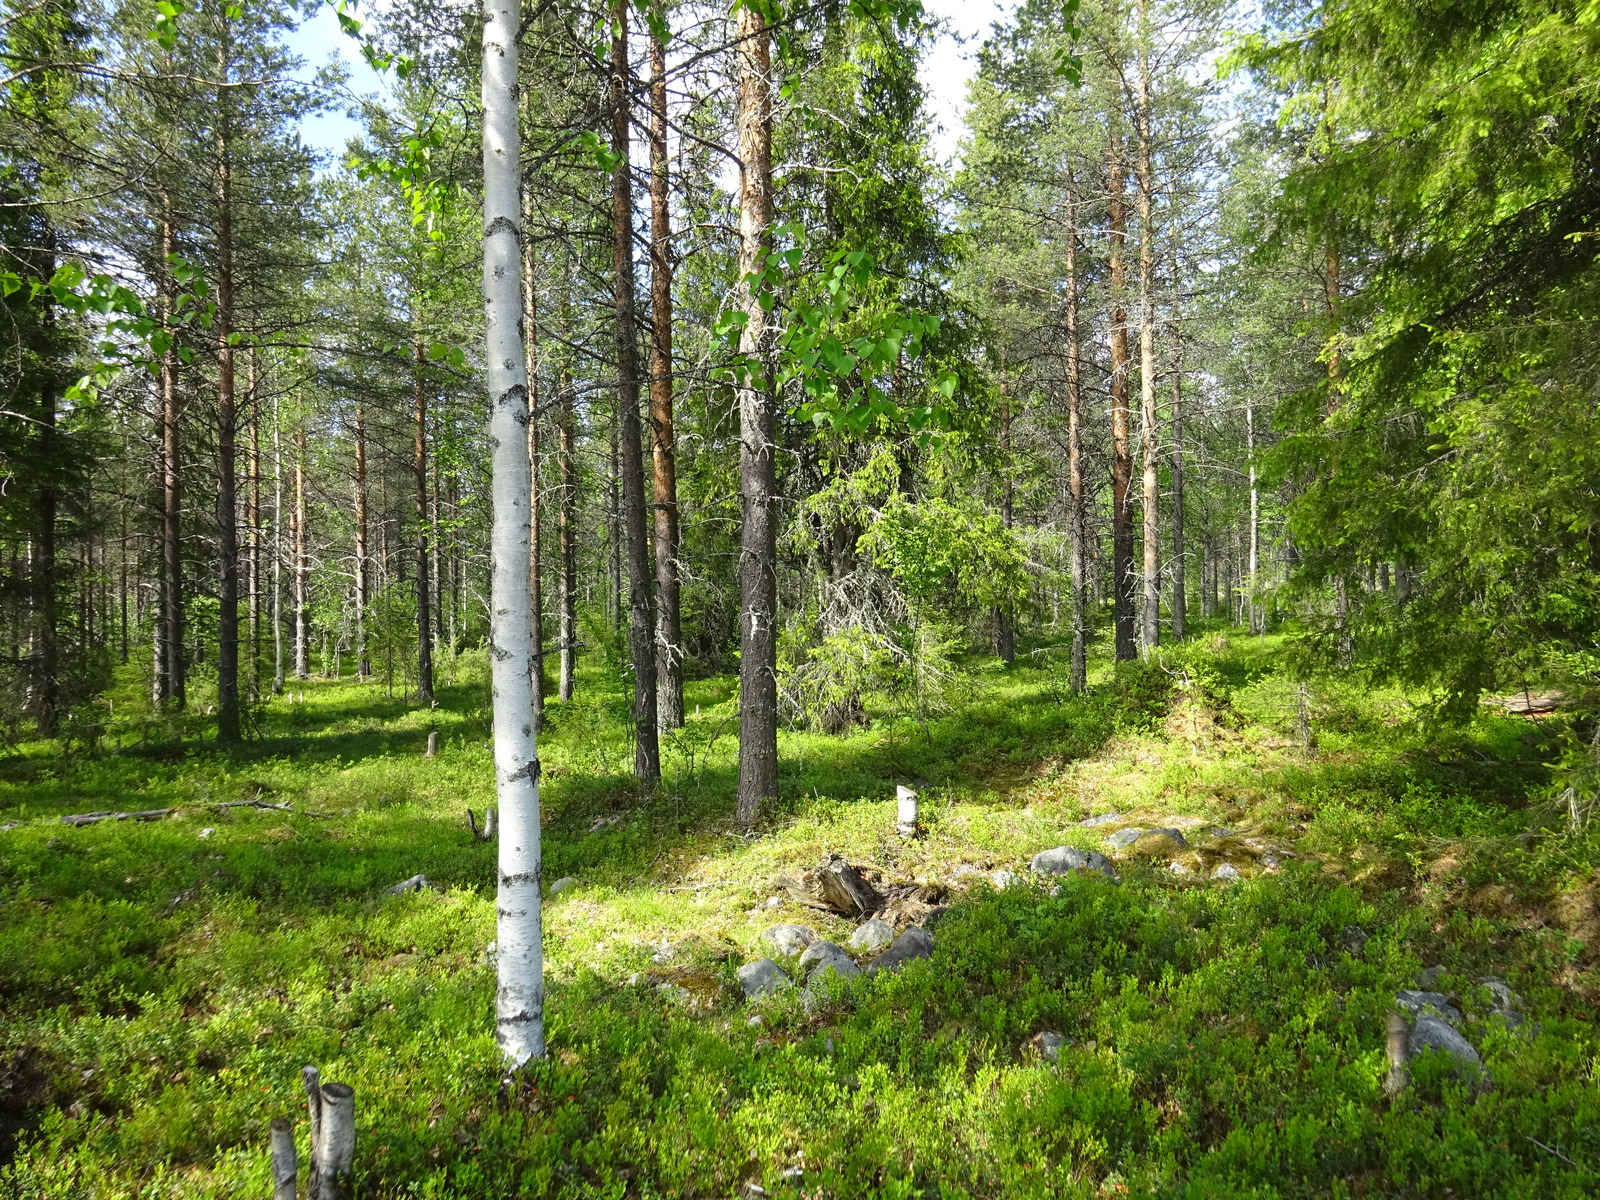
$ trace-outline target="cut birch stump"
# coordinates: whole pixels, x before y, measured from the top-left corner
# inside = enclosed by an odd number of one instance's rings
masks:
[[[472,835],[476,841],[485,842],[493,841],[495,832],[495,810],[492,806],[485,810],[482,829],[478,826],[475,814],[471,808],[467,808],[467,818]]]
[[[1386,1094],[1394,1096],[1405,1090],[1408,1083],[1408,1073],[1406,1067],[1409,1045],[1409,1026],[1404,1016],[1392,1010],[1387,1016],[1386,1041],[1386,1053],[1389,1069],[1384,1086]]]
[[[896,789],[897,801],[897,832],[901,838],[912,838],[918,834],[918,793],[912,789],[903,785],[898,785]]]
[[[428,735],[424,757],[428,759],[434,758],[438,755],[439,740],[439,736],[437,731],[431,731]]]
[[[353,1088],[341,1083],[322,1084],[316,1067],[306,1066],[301,1071],[306,1090],[311,1131],[311,1146],[307,1193],[309,1200],[350,1200],[352,1192],[355,1133]]]
[[[270,1154],[272,1174],[274,1183],[273,1200],[296,1200],[298,1181],[298,1161],[292,1124],[286,1117],[273,1117],[269,1123]]]

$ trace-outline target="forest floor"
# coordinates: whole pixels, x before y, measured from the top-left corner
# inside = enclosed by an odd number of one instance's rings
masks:
[[[1574,734],[1560,715],[1534,720],[1487,711],[1467,728],[1439,729],[1403,694],[1288,678],[1275,641],[1233,635],[1115,671],[1098,663],[1088,696],[1068,696],[1049,654],[972,662],[973,691],[957,711],[922,721],[885,714],[847,737],[784,733],[781,805],[750,833],[731,821],[736,749],[731,677],[691,682],[688,726],[666,742],[663,787],[643,800],[631,788],[620,682],[591,662],[573,705],[552,707],[543,742],[545,880],[574,879],[545,906],[550,1055],[507,1095],[493,1038],[494,848],[469,834],[464,810],[493,803],[482,656],[448,664],[436,708],[407,703],[374,684],[313,679],[260,708],[256,739],[238,753],[160,740],[131,718],[89,753],[31,744],[0,767],[0,1197],[269,1195],[266,1121],[294,1116],[305,1155],[301,1065],[355,1086],[364,1196],[485,1197],[1592,1196],[1600,1192],[1600,831],[1566,832],[1550,766]],[[832,853],[908,899],[901,921],[939,905],[932,959],[836,987],[809,1006],[799,987],[747,1002],[735,968],[765,955],[797,971],[761,934],[786,921],[846,945],[856,922],[802,906],[776,881]],[[1401,1096],[1385,1096],[1384,1016],[1425,967],[1489,1072],[1487,1083],[1426,1055]],[[1058,845],[1109,853],[1118,875],[1032,876],[1032,855]],[[895,835],[895,784],[922,793],[922,836]],[[168,807],[167,819],[67,826],[62,814]],[[1115,850],[1108,834],[1161,826],[1184,830],[1187,849],[1157,836]],[[1485,978],[1506,981],[1523,1024],[1506,1019]],[[420,873],[435,886],[391,897],[383,889]],[[442,735],[438,757],[421,756],[430,729]],[[1054,1060],[1039,1051],[1045,1032],[1062,1039]]]

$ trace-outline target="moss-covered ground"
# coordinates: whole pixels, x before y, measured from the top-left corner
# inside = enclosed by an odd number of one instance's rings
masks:
[[[749,832],[732,822],[736,727],[730,677],[692,682],[687,727],[666,742],[664,785],[648,798],[631,789],[620,687],[589,663],[578,702],[552,706],[543,743],[545,877],[580,881],[546,905],[549,1057],[507,1091],[493,1039],[494,848],[469,836],[464,811],[493,803],[482,661],[469,656],[450,665],[435,708],[404,702],[372,684],[314,679],[261,706],[257,737],[238,753],[114,727],[93,754],[36,744],[0,764],[0,1006],[0,1197],[267,1196],[266,1121],[303,1112],[302,1064],[357,1089],[361,1194],[379,1197],[802,1197],[1326,1196],[1587,1197],[1600,1193],[1600,910],[1595,906],[1600,834],[1565,829],[1549,771],[1567,724],[1486,714],[1466,729],[1437,730],[1405,696],[1325,683],[1303,691],[1279,669],[1275,643],[1233,636],[1138,667],[1097,666],[1088,696],[1068,696],[1048,655],[971,663],[976,685],[958,711],[920,723],[885,715],[846,737],[784,733],[781,805]],[[931,960],[853,984],[808,1013],[797,990],[747,1004],[732,972],[770,951],[760,931],[793,920],[843,942],[851,923],[799,906],[774,881],[833,852],[945,905]],[[1384,1013],[1423,966],[1440,966],[1494,1082],[1478,1090],[1425,1061],[1401,1097],[1385,1096]],[[1145,841],[1118,857],[1118,879],[1031,880],[1028,859],[1050,845],[1099,849],[1118,824],[1186,827],[1192,850],[1153,858]],[[68,827],[63,813],[171,806],[168,820]],[[925,832],[907,843],[893,831],[896,783],[921,791]],[[1508,980],[1528,1022],[1517,1030],[1490,1016],[1484,976]],[[386,898],[383,888],[421,872],[439,889]],[[1029,1045],[1044,1030],[1066,1038],[1057,1063]],[[1123,820],[1087,829],[1080,820],[1110,811]],[[429,730],[441,733],[438,757],[421,755]],[[254,798],[284,809],[220,806]],[[1370,935],[1352,954],[1346,928]],[[1024,879],[996,890],[997,869]],[[1210,878],[1225,861],[1243,878]]]

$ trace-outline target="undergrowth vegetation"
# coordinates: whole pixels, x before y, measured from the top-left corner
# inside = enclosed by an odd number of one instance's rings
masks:
[[[648,798],[632,792],[620,680],[589,662],[578,703],[552,707],[544,740],[545,877],[579,880],[546,906],[551,1056],[507,1091],[493,1040],[493,849],[469,836],[464,809],[492,803],[482,661],[464,658],[430,710],[351,681],[313,681],[263,706],[260,738],[236,754],[109,729],[94,757],[39,742],[0,764],[0,1106],[0,1197],[267,1195],[266,1121],[302,1110],[298,1069],[308,1062],[357,1089],[359,1175],[369,1196],[729,1197],[752,1194],[841,1197],[1274,1196],[1592,1196],[1600,1186],[1598,837],[1566,828],[1553,804],[1566,724],[1485,714],[1456,732],[1435,729],[1405,695],[1290,680],[1271,640],[1214,641],[1139,666],[1099,667],[1087,697],[1068,697],[1048,654],[966,664],[976,685],[955,712],[918,719],[879,712],[841,737],[794,730],[782,739],[784,803],[754,832],[732,823],[737,725],[730,677],[690,683],[687,727],[664,742],[664,785]],[[796,906],[773,881],[832,852],[943,897],[933,959],[843,985],[809,1012],[797,989],[748,1005],[733,978],[736,965],[771,952],[760,931],[789,919],[843,943],[850,923]],[[1175,874],[1164,861],[1121,860],[1117,883],[1083,872],[1053,888],[1027,880],[1028,858],[1055,844],[1103,849],[1102,830],[1078,822],[1105,811],[1224,824],[1285,846],[1282,866],[1229,884]],[[1384,1096],[1384,1014],[1422,966],[1440,966],[1494,1083],[1480,1091],[1424,1060],[1402,1097]],[[924,835],[907,843],[893,834],[895,783],[923,793]],[[62,813],[171,806],[172,818],[69,828]],[[653,987],[663,949],[673,969],[713,981],[681,1002]],[[1479,980],[1508,980],[1529,1023],[1508,1028]],[[420,872],[438,888],[388,897],[383,888]],[[1056,1062],[1030,1047],[1046,1029],[1066,1039]],[[1024,881],[996,888],[986,874],[1001,868]],[[437,758],[421,755],[430,729],[442,735]],[[254,798],[288,810],[219,805]]]

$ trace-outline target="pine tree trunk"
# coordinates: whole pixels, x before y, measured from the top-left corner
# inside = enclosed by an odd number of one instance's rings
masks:
[[[764,270],[771,241],[771,158],[770,31],[757,6],[746,4],[737,13],[739,84],[737,124],[741,170],[739,206],[739,269],[746,320],[739,349],[755,367],[739,389],[742,523],[740,553],[741,637],[740,690],[740,753],[737,812],[741,824],[754,824],[764,803],[778,796],[776,669],[777,630],[775,404],[765,312],[760,302],[762,289],[749,279]]]
[[[683,656],[680,625],[679,518],[675,470],[672,261],[667,134],[666,52],[663,37],[651,30],[651,114],[650,137],[651,191],[651,333],[650,395],[657,603],[657,683],[659,728],[667,731],[683,725]]]
[[[217,181],[218,219],[216,233],[217,263],[218,411],[218,480],[217,515],[219,566],[218,672],[217,741],[231,744],[241,739],[238,681],[239,643],[238,596],[239,571],[236,444],[237,422],[233,336],[235,296],[232,223],[231,152],[225,118],[217,143]]]
[[[163,324],[171,341],[162,355],[159,380],[162,444],[162,546],[161,661],[157,670],[160,682],[156,690],[158,701],[182,708],[186,702],[186,667],[184,649],[184,611],[181,544],[180,411],[176,330],[172,320],[176,304],[177,285],[169,266],[162,276]],[[175,253],[175,231],[170,216],[163,215],[162,242],[164,263]],[[170,203],[163,193],[163,212],[170,212]]]
[[[1173,555],[1171,574],[1172,595],[1171,604],[1171,626],[1174,639],[1179,642],[1186,640],[1187,602],[1186,588],[1185,497],[1182,384],[1183,368],[1177,316],[1178,298],[1174,295],[1174,315],[1169,327],[1172,358],[1170,386],[1171,420],[1172,537]],[[1178,279],[1178,259],[1175,245],[1172,264],[1174,288]],[[1173,223],[1175,240],[1180,225],[1175,219]]]
[[[559,489],[558,531],[560,564],[558,637],[560,642],[558,695],[562,703],[570,702],[574,694],[577,659],[577,473],[574,398],[570,379],[564,366],[559,374],[558,457]]]
[[[416,523],[416,624],[418,641],[417,652],[417,694],[419,701],[431,701],[434,695],[433,680],[429,524],[426,390],[424,376],[425,352],[419,335],[414,341],[413,429],[414,516]]]
[[[1158,432],[1155,396],[1156,386],[1154,284],[1155,231],[1154,226],[1154,182],[1151,156],[1152,126],[1150,88],[1148,12],[1146,0],[1139,0],[1137,16],[1138,27],[1137,102],[1136,107],[1138,150],[1137,172],[1140,231],[1139,285],[1140,299],[1140,334],[1143,555],[1140,651],[1149,654],[1159,644],[1160,580]]]
[[[283,593],[282,580],[284,556],[283,521],[283,484],[280,401],[275,398],[273,420],[274,495],[273,518],[273,573],[272,618],[274,651],[274,672],[273,695],[279,695],[284,691],[285,675],[282,608]]]
[[[1066,204],[1065,309],[1067,368],[1069,521],[1072,592],[1070,610],[1073,635],[1069,684],[1074,692],[1082,692],[1086,686],[1087,616],[1086,612],[1087,540],[1086,492],[1083,465],[1080,317],[1080,296],[1077,257],[1078,240],[1075,180],[1069,171]]]
[[[32,685],[33,713],[39,736],[50,739],[58,733],[62,714],[59,677],[58,606],[59,589],[57,544],[59,499],[56,488],[47,482],[40,487],[36,501],[35,550],[32,567],[33,644]],[[57,414],[54,380],[50,380],[40,390],[40,455],[47,462],[56,454]]]
[[[616,389],[623,517],[628,576],[629,636],[633,676],[634,771],[641,789],[653,786],[660,778],[657,713],[654,613],[644,490],[642,434],[639,411],[639,367],[635,297],[633,203],[630,158],[630,115],[627,0],[613,0],[610,72],[611,151],[617,162],[612,172],[613,276],[618,381]]]
[[[250,539],[249,556],[248,620],[250,625],[249,694],[252,701],[259,701],[261,684],[261,609],[262,555],[259,354],[258,347],[252,346],[250,357],[247,401],[249,412],[249,461],[250,491],[247,516]]]
[[[367,610],[370,602],[368,556],[369,520],[367,490],[367,452],[364,405],[357,399],[354,410],[353,433],[355,458],[353,487],[354,497],[354,648],[357,679],[367,679],[371,673],[367,633]]]
[[[1002,527],[1008,530],[1012,529],[1014,517],[1014,478],[1011,458],[1012,442],[1011,432],[1012,414],[1008,379],[1002,366],[1000,381],[1000,441],[1002,480]],[[1006,606],[996,609],[996,654],[1006,664],[1013,664],[1015,657],[1015,631],[1011,613]]]
[[[1126,238],[1126,201],[1121,136],[1113,129],[1108,148],[1108,193],[1110,304],[1109,323],[1110,387],[1112,408],[1112,569],[1115,657],[1118,662],[1136,658],[1132,517],[1129,502],[1132,468],[1129,432],[1128,374],[1129,360],[1127,317],[1124,299],[1126,280],[1124,249]]]
[[[511,1069],[544,1055],[543,982],[540,879],[539,768],[531,683],[528,610],[530,477],[524,428],[528,419],[526,361],[521,328],[520,134],[517,104],[517,40],[521,17],[519,0],[485,0],[482,37],[484,294],[493,504],[491,539],[491,653],[494,747],[499,822],[497,916],[497,1041]]]
[[[309,677],[308,661],[310,630],[310,593],[305,464],[307,436],[303,416],[297,422],[295,433],[295,449],[293,511],[293,590],[295,608],[292,655],[295,679],[304,680]]]
[[[543,731],[545,696],[544,628],[541,565],[541,531],[540,426],[538,372],[538,316],[534,253],[531,247],[525,247],[522,262],[524,319],[528,397],[527,449],[530,472],[529,517],[529,610],[530,670],[535,729]],[[530,222],[531,206],[525,189],[523,201],[523,221],[525,230]]]

